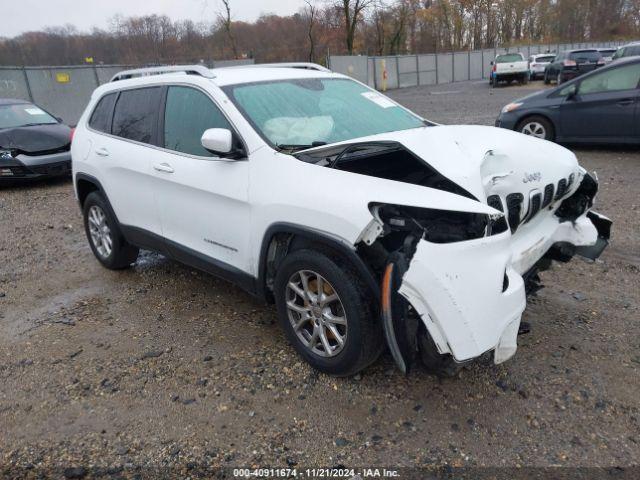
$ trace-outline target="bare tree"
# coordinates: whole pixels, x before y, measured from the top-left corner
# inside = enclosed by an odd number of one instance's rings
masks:
[[[224,8],[224,12],[218,14],[219,19],[228,37],[231,47],[234,59],[239,58],[236,40],[234,35],[232,31],[232,25],[230,4],[230,0],[221,0],[223,4]]]
[[[372,0],[341,0],[340,6],[343,11],[345,23],[345,32],[346,48],[349,55],[353,55],[356,29],[360,16],[364,10],[371,4]]]
[[[312,0],[304,0],[307,6],[305,9],[305,12],[308,23],[307,33],[309,41],[309,54],[308,56],[309,62],[315,62],[315,42],[314,27],[316,19],[317,13],[317,7]]]

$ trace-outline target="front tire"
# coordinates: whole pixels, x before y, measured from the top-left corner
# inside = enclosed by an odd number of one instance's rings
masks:
[[[535,115],[524,118],[517,126],[515,130],[521,133],[550,141],[553,141],[555,137],[554,127],[548,119]]]
[[[361,371],[377,359],[384,345],[382,328],[378,318],[378,310],[372,296],[356,273],[338,258],[313,250],[304,249],[288,254],[278,269],[274,284],[274,291],[279,320],[289,341],[300,355],[314,368],[326,374],[337,376],[349,376]]]
[[[83,206],[83,212],[85,231],[91,248],[95,256],[103,266],[109,269],[117,270],[126,268],[136,261],[139,252],[138,248],[131,245],[127,242],[121,232],[117,221],[104,197],[98,192],[91,192],[87,197]]]
[[[546,71],[545,70],[544,77],[543,81],[545,85],[549,85],[550,84],[550,80]]]
[[[435,344],[421,321],[418,332],[418,350],[421,361],[426,371],[441,378],[451,378],[456,377],[463,368],[463,364],[456,362],[453,357],[449,354],[444,355],[439,353]]]

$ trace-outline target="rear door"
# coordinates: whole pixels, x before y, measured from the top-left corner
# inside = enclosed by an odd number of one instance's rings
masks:
[[[150,165],[157,136],[157,116],[159,111],[161,87],[147,87],[126,90],[106,95],[98,104],[89,122],[89,128],[100,134],[93,135],[90,154],[92,161],[99,165],[101,176],[100,180],[120,223],[127,226],[136,227],[157,234],[162,233],[153,195],[153,176]]]
[[[567,137],[587,139],[600,139],[623,140],[631,138],[639,132],[635,124],[635,118],[639,92],[638,87],[640,80],[640,62],[598,72],[582,80],[577,87],[577,95],[566,100],[561,107],[561,118],[562,136]]]
[[[194,264],[193,260],[197,257],[224,270],[243,269],[248,251],[250,227],[250,212],[248,194],[249,164],[247,160],[230,160],[218,157],[202,147],[201,138],[204,131],[210,128],[226,128],[234,131],[233,127],[208,93],[192,86],[168,86],[165,94],[164,111],[160,118],[161,130],[160,134],[161,150],[152,163],[155,179],[155,195],[162,222],[162,231],[172,255],[185,263]]]

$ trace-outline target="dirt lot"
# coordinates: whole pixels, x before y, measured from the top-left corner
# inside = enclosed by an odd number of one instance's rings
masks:
[[[275,311],[226,283],[145,252],[131,271],[113,272],[101,268],[89,250],[69,180],[0,190],[0,469],[21,466],[38,471],[76,466],[135,469],[170,468],[186,472],[195,465],[230,466],[436,466],[636,466],[640,457],[640,221],[640,150],[577,149],[582,165],[598,172],[602,187],[596,208],[615,220],[612,245],[595,265],[578,260],[542,274],[546,288],[529,305],[524,318],[534,326],[531,333],[521,337],[517,356],[501,366],[472,365],[456,380],[441,381],[417,370],[405,378],[395,370],[389,354],[356,378],[336,379],[317,374],[298,358],[275,323]],[[491,90],[486,83],[465,83],[392,92],[390,96],[439,123],[493,123],[500,106],[541,86],[537,84]]]

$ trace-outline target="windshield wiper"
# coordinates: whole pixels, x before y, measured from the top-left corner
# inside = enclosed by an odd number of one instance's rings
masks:
[[[294,152],[300,150],[308,149],[321,146],[327,145],[327,142],[323,141],[315,141],[310,144],[276,144],[277,149],[281,151],[290,151]]]

